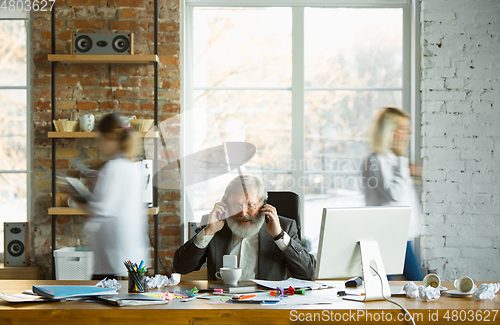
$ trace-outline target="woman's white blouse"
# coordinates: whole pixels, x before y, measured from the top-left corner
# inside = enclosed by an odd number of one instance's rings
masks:
[[[148,218],[146,212],[146,207],[143,201],[144,182],[140,163],[124,158],[115,158],[106,163],[99,173],[92,199],[90,203],[92,211],[92,216],[84,228],[92,234],[91,243],[94,252],[95,260],[94,274],[112,274],[126,277],[127,273],[123,261],[128,260],[139,264],[142,259],[147,265],[151,265],[149,259],[148,226]]]

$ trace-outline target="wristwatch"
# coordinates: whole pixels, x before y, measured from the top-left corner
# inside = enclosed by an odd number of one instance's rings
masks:
[[[284,230],[281,230],[281,231],[278,235],[273,238],[274,240],[275,241],[281,239],[284,235],[285,234]]]

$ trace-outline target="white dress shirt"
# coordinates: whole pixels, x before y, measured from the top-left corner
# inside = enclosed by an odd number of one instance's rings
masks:
[[[239,281],[245,281],[253,279],[258,279],[258,250],[259,244],[258,233],[253,236],[245,238],[240,237],[234,234],[232,236],[231,246],[229,255],[236,255],[238,260],[238,265],[242,270],[242,274]],[[214,235],[205,235],[205,229],[203,229],[194,237],[194,243],[198,248],[203,249],[207,247]],[[291,238],[286,232],[283,237],[275,241],[280,250],[283,251],[289,247]]]

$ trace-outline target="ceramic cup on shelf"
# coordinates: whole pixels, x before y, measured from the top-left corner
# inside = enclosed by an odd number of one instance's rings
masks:
[[[95,126],[95,118],[93,114],[83,114],[78,120],[80,123],[80,129],[85,132],[92,132]]]
[[[120,116],[121,121],[123,126],[128,126],[126,127],[130,126],[130,122],[132,119],[136,119],[136,118],[135,114],[134,116]]]

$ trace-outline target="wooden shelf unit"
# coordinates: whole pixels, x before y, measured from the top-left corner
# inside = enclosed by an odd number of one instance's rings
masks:
[[[51,12],[51,53],[47,58],[51,65],[51,114],[52,120],[56,120],[56,66],[59,64],[133,64],[152,65],[154,69],[154,96],[153,100],[154,106],[154,124],[158,127],[158,101],[159,81],[158,30],[158,0],[153,0],[154,14],[153,20],[154,54],[148,55],[127,54],[125,55],[94,55],[56,54],[56,7]],[[56,169],[56,143],[57,139],[66,138],[95,138],[99,136],[93,132],[54,132],[56,128],[52,124],[52,132],[47,133],[52,143],[52,207],[48,211],[52,218],[52,278],[55,279],[55,261],[53,257],[54,250],[56,249],[56,220],[58,215],[83,215],[87,214],[83,210],[70,208],[56,207],[56,179],[55,175]],[[159,208],[156,207],[148,209],[148,215],[154,215],[154,273],[158,274],[158,248],[159,244],[158,239],[158,218]],[[157,148],[159,140],[159,132],[150,132],[154,134],[143,135],[145,138],[154,138],[154,147],[153,172],[157,171],[158,155]],[[158,207],[158,189],[153,187],[153,205]]]
[[[48,211],[49,216],[50,215],[85,215],[89,214],[87,212],[83,210],[78,208],[64,207],[50,207]],[[159,211],[159,207],[153,207],[147,209],[147,214],[150,215],[154,215],[158,214]]]
[[[48,54],[48,61],[52,62],[84,64],[109,64],[107,63],[116,64],[146,64],[154,62],[159,62],[158,55],[88,55],[80,54],[76,55],[72,54]]]
[[[64,132],[50,131],[52,132],[48,132],[48,138],[98,138],[99,136],[99,132]],[[159,132],[157,131],[152,131],[148,132],[139,132],[143,138],[159,138]]]

